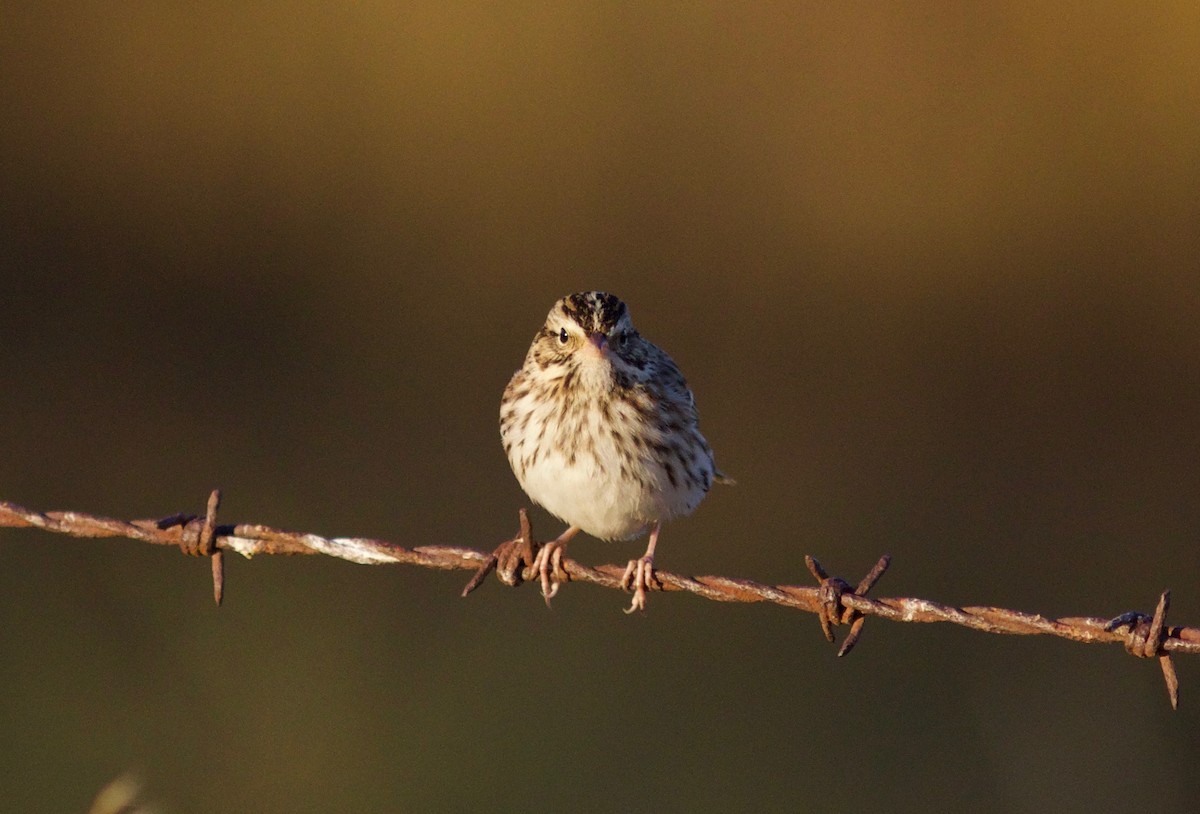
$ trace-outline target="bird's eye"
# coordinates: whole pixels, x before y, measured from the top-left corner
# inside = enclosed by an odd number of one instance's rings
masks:
[[[558,338],[560,344],[564,345],[568,343],[569,337],[567,332],[565,328],[561,328],[559,333]]]

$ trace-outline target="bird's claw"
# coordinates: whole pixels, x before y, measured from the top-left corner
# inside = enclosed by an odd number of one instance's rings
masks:
[[[542,594],[548,607],[552,598],[556,595],[561,583],[568,580],[569,576],[562,566],[564,544],[557,540],[551,540],[541,545],[533,561],[532,566],[537,572],[540,580]]]
[[[631,604],[626,610],[627,614],[637,611],[644,611],[646,603],[646,591],[654,589],[657,583],[653,565],[653,556],[644,556],[638,559],[630,560],[621,579],[622,590],[634,592]]]

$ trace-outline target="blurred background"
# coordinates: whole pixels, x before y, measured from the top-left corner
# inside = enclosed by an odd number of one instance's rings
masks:
[[[1053,616],[1150,611],[1160,589],[1174,588],[1173,622],[1200,625],[1200,432],[1200,8],[1193,4],[733,4],[149,3],[8,4],[0,14],[0,371],[0,500],[128,518],[201,510],[211,487],[225,490],[222,518],[314,532],[489,548],[514,533],[522,495],[499,448],[498,398],[554,299],[591,287],[620,294],[644,334],[669,350],[689,378],[720,465],[739,480],[663,532],[658,563],[665,570],[805,584],[804,553],[854,582],[885,551],[895,559],[877,594],[1012,607]],[[646,615],[625,617],[626,597],[585,585],[565,586],[549,611],[533,586],[457,595],[470,574],[354,565],[326,558],[228,559],[226,605],[213,607],[206,564],[157,547],[0,528],[0,797],[11,812],[83,812],[108,780],[133,771],[161,811],[827,811],[843,802],[895,811],[1175,811],[1194,808],[1200,789],[1200,663],[1179,657],[1183,708],[1171,713],[1157,666],[1108,648],[873,621],[852,657],[837,661],[812,615],[653,593]],[[570,553],[585,563],[624,562],[643,546],[578,539]],[[535,531],[555,535],[561,524],[535,512]]]

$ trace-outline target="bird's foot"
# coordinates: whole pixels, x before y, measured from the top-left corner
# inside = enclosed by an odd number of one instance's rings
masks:
[[[538,550],[532,564],[540,579],[542,594],[548,608],[552,598],[556,595],[561,583],[568,580],[569,576],[562,566],[564,543],[560,538],[542,544]]]
[[[483,563],[463,590],[462,595],[466,596],[478,587],[494,569],[501,583],[510,586],[520,585],[528,568],[540,577],[542,593],[548,607],[551,599],[557,592],[560,583],[570,580],[570,576],[563,566],[563,550],[566,544],[580,529],[573,526],[567,529],[554,540],[539,544],[533,541],[531,525],[525,509],[520,509],[520,530],[516,537],[499,545],[488,559]]]
[[[646,591],[659,587],[653,564],[653,557],[647,554],[640,558],[629,561],[621,580],[622,590],[634,592],[630,607],[625,610],[627,614],[636,611],[644,611],[646,602]]]

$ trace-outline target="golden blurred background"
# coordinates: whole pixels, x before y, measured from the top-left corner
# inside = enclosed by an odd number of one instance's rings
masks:
[[[805,584],[804,553],[854,582],[885,551],[895,563],[875,592],[1074,616],[1150,609],[1161,588],[1174,588],[1173,621],[1200,625],[1200,431],[1200,7],[1193,3],[799,4],[80,3],[0,10],[0,228],[1,500],[131,518],[201,510],[209,488],[224,489],[223,519],[343,535],[488,548],[512,534],[523,497],[498,445],[498,396],[554,299],[594,287],[623,296],[642,332],[671,352],[689,378],[720,465],[739,480],[663,533],[658,563],[665,570]],[[619,594],[567,585],[548,612],[533,586],[457,595],[468,574],[356,566],[324,558],[229,560],[226,605],[212,608],[205,564],[150,546],[3,529],[0,534],[1,809],[26,812],[84,811],[109,780],[132,770],[162,811],[837,811],[846,806],[895,811],[1173,811],[1192,809],[1200,792],[1200,664],[1179,658],[1184,708],[1171,714],[1156,666],[1107,648],[874,621],[851,658],[838,662],[809,615],[652,594],[646,615],[626,618]],[[580,539],[570,552],[585,563],[623,562],[642,548]],[[535,530],[556,534],[558,522],[535,512]]]

